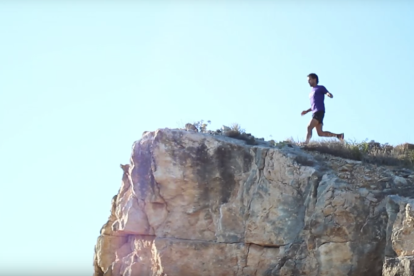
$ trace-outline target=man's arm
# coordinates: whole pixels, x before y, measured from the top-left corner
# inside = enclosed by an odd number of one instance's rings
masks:
[[[322,90],[321,92],[326,95],[330,98],[333,98],[333,94],[328,91],[325,86],[321,86]]]
[[[303,116],[304,115],[311,111],[311,108],[307,109],[309,110],[302,111],[301,115]]]

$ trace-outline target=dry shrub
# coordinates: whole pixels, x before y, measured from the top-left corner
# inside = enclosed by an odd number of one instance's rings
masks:
[[[414,150],[407,147],[398,146],[394,147],[387,144],[382,145],[378,143],[368,142],[344,142],[344,143],[334,140],[325,140],[323,141],[313,142],[303,147],[305,150],[314,151],[344,158],[380,165],[399,166],[410,167],[414,168]]]
[[[245,131],[245,130],[241,128],[240,124],[236,123],[233,123],[230,128],[231,128],[231,131],[239,134],[243,134]]]

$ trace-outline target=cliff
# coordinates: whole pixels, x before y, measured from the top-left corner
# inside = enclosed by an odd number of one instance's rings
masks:
[[[315,151],[307,151],[291,144],[272,146],[261,143],[247,143],[243,140],[228,137],[175,129],[160,129],[154,132],[146,132],[140,140],[134,143],[130,164],[122,166],[124,172],[120,189],[112,201],[112,209],[108,221],[102,228],[96,245],[94,262],[95,276],[158,275],[178,276],[195,275],[306,275],[312,276],[331,275],[367,276],[372,275],[413,275],[414,231],[414,172],[406,169],[374,165],[337,157]]]

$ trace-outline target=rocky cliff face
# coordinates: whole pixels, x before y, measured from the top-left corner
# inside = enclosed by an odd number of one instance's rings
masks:
[[[147,132],[134,145],[130,164],[123,167],[124,173],[118,194],[113,198],[111,214],[107,223],[102,227],[95,249],[95,276],[158,275],[178,276],[195,275],[307,275],[311,276],[334,275],[368,276],[373,275],[413,275],[414,237],[414,192],[414,173],[408,170],[380,167],[313,152],[308,152],[293,145],[286,145],[280,148],[261,145],[248,145],[243,141],[221,136],[190,132],[183,130],[160,129],[154,132]]]

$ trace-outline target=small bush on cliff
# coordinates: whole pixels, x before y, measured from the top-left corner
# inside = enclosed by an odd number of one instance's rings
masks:
[[[200,120],[200,121],[193,122],[191,125],[195,127],[195,130],[196,128],[198,132],[207,133],[207,127],[211,122],[209,119],[206,124],[205,122],[204,124],[204,120]]]
[[[224,134],[229,137],[236,138],[240,138],[245,132],[245,130],[241,128],[241,126],[239,124],[235,123],[233,123],[230,128],[224,131]]]
[[[241,128],[240,124],[236,123],[233,123],[231,126],[231,130],[240,134],[246,133],[245,132],[245,130]]]

